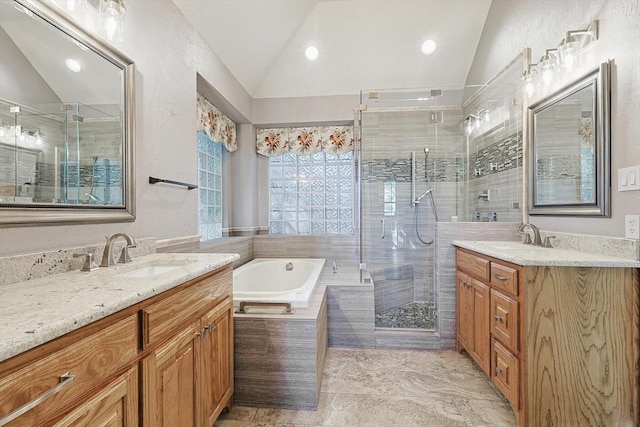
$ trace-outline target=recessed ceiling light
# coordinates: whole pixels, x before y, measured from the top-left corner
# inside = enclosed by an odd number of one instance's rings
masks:
[[[70,71],[78,73],[82,70],[82,68],[79,62],[73,59],[68,58],[70,59],[66,59],[65,63],[67,67]]]
[[[421,49],[423,54],[428,55],[433,53],[436,49],[437,45],[435,41],[430,39],[425,41],[422,45]]]
[[[318,58],[319,54],[319,52],[317,48],[313,46],[309,46],[305,51],[305,56],[308,60],[313,61],[314,61]]]

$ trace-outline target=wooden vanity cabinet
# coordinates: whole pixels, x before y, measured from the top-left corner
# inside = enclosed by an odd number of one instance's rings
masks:
[[[228,265],[183,284],[15,357],[0,363],[0,419],[53,388],[61,388],[58,392],[11,422],[6,426],[120,426],[124,427],[151,426],[212,426],[222,410],[231,406],[233,390],[233,333],[232,266]]]
[[[489,329],[490,291],[489,287],[481,282],[474,279],[459,271],[457,272],[458,290],[458,311],[459,315],[457,324],[458,330],[458,352],[463,348],[467,351],[486,374],[489,375],[490,363],[489,340]]]
[[[638,371],[640,332],[640,307],[638,270],[633,268],[605,267],[520,266],[462,248],[457,248],[457,349],[466,351],[486,373],[485,366],[476,356],[483,351],[478,346],[485,346],[490,355],[489,377],[514,408],[519,426],[591,426],[638,425],[640,375]],[[486,314],[480,310],[471,310],[470,294],[463,283],[480,283],[489,289],[490,311]]]

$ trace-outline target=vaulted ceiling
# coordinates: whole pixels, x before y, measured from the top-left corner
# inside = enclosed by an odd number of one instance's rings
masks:
[[[360,90],[406,88],[460,89],[464,86],[492,0],[172,0],[253,98],[293,97],[358,94]],[[422,43],[431,38],[437,43],[437,50],[429,56],[421,52]],[[311,44],[319,49],[319,58],[315,61],[306,60],[304,51]]]

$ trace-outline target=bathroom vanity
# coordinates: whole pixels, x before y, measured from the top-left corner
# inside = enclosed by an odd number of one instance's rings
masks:
[[[457,272],[457,350],[467,352],[509,401],[516,414],[520,426],[581,426],[638,425],[639,298],[637,261],[569,250],[535,247],[514,242],[474,242],[458,241],[456,250]]]
[[[153,254],[127,264],[88,273],[77,271],[4,286],[0,310],[4,315],[0,329],[0,426],[39,425],[72,426],[88,425],[133,426],[212,425],[221,411],[232,404],[233,384],[233,336],[232,263],[239,256],[230,254]]]

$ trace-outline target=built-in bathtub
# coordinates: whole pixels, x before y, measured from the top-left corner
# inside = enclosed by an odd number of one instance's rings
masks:
[[[273,302],[292,302],[297,308],[294,314],[285,314],[279,309],[252,307],[243,312],[236,310],[234,317],[234,405],[245,406],[316,410],[319,398],[328,341],[327,332],[327,301],[326,286],[318,283],[325,259],[276,258],[272,259],[256,259],[234,270],[234,304],[239,305],[240,301]]]
[[[289,302],[294,308],[309,308],[309,299],[312,294],[325,263],[325,259],[309,258],[258,258],[234,270],[233,278],[233,296],[236,306],[240,301],[259,302]]]

